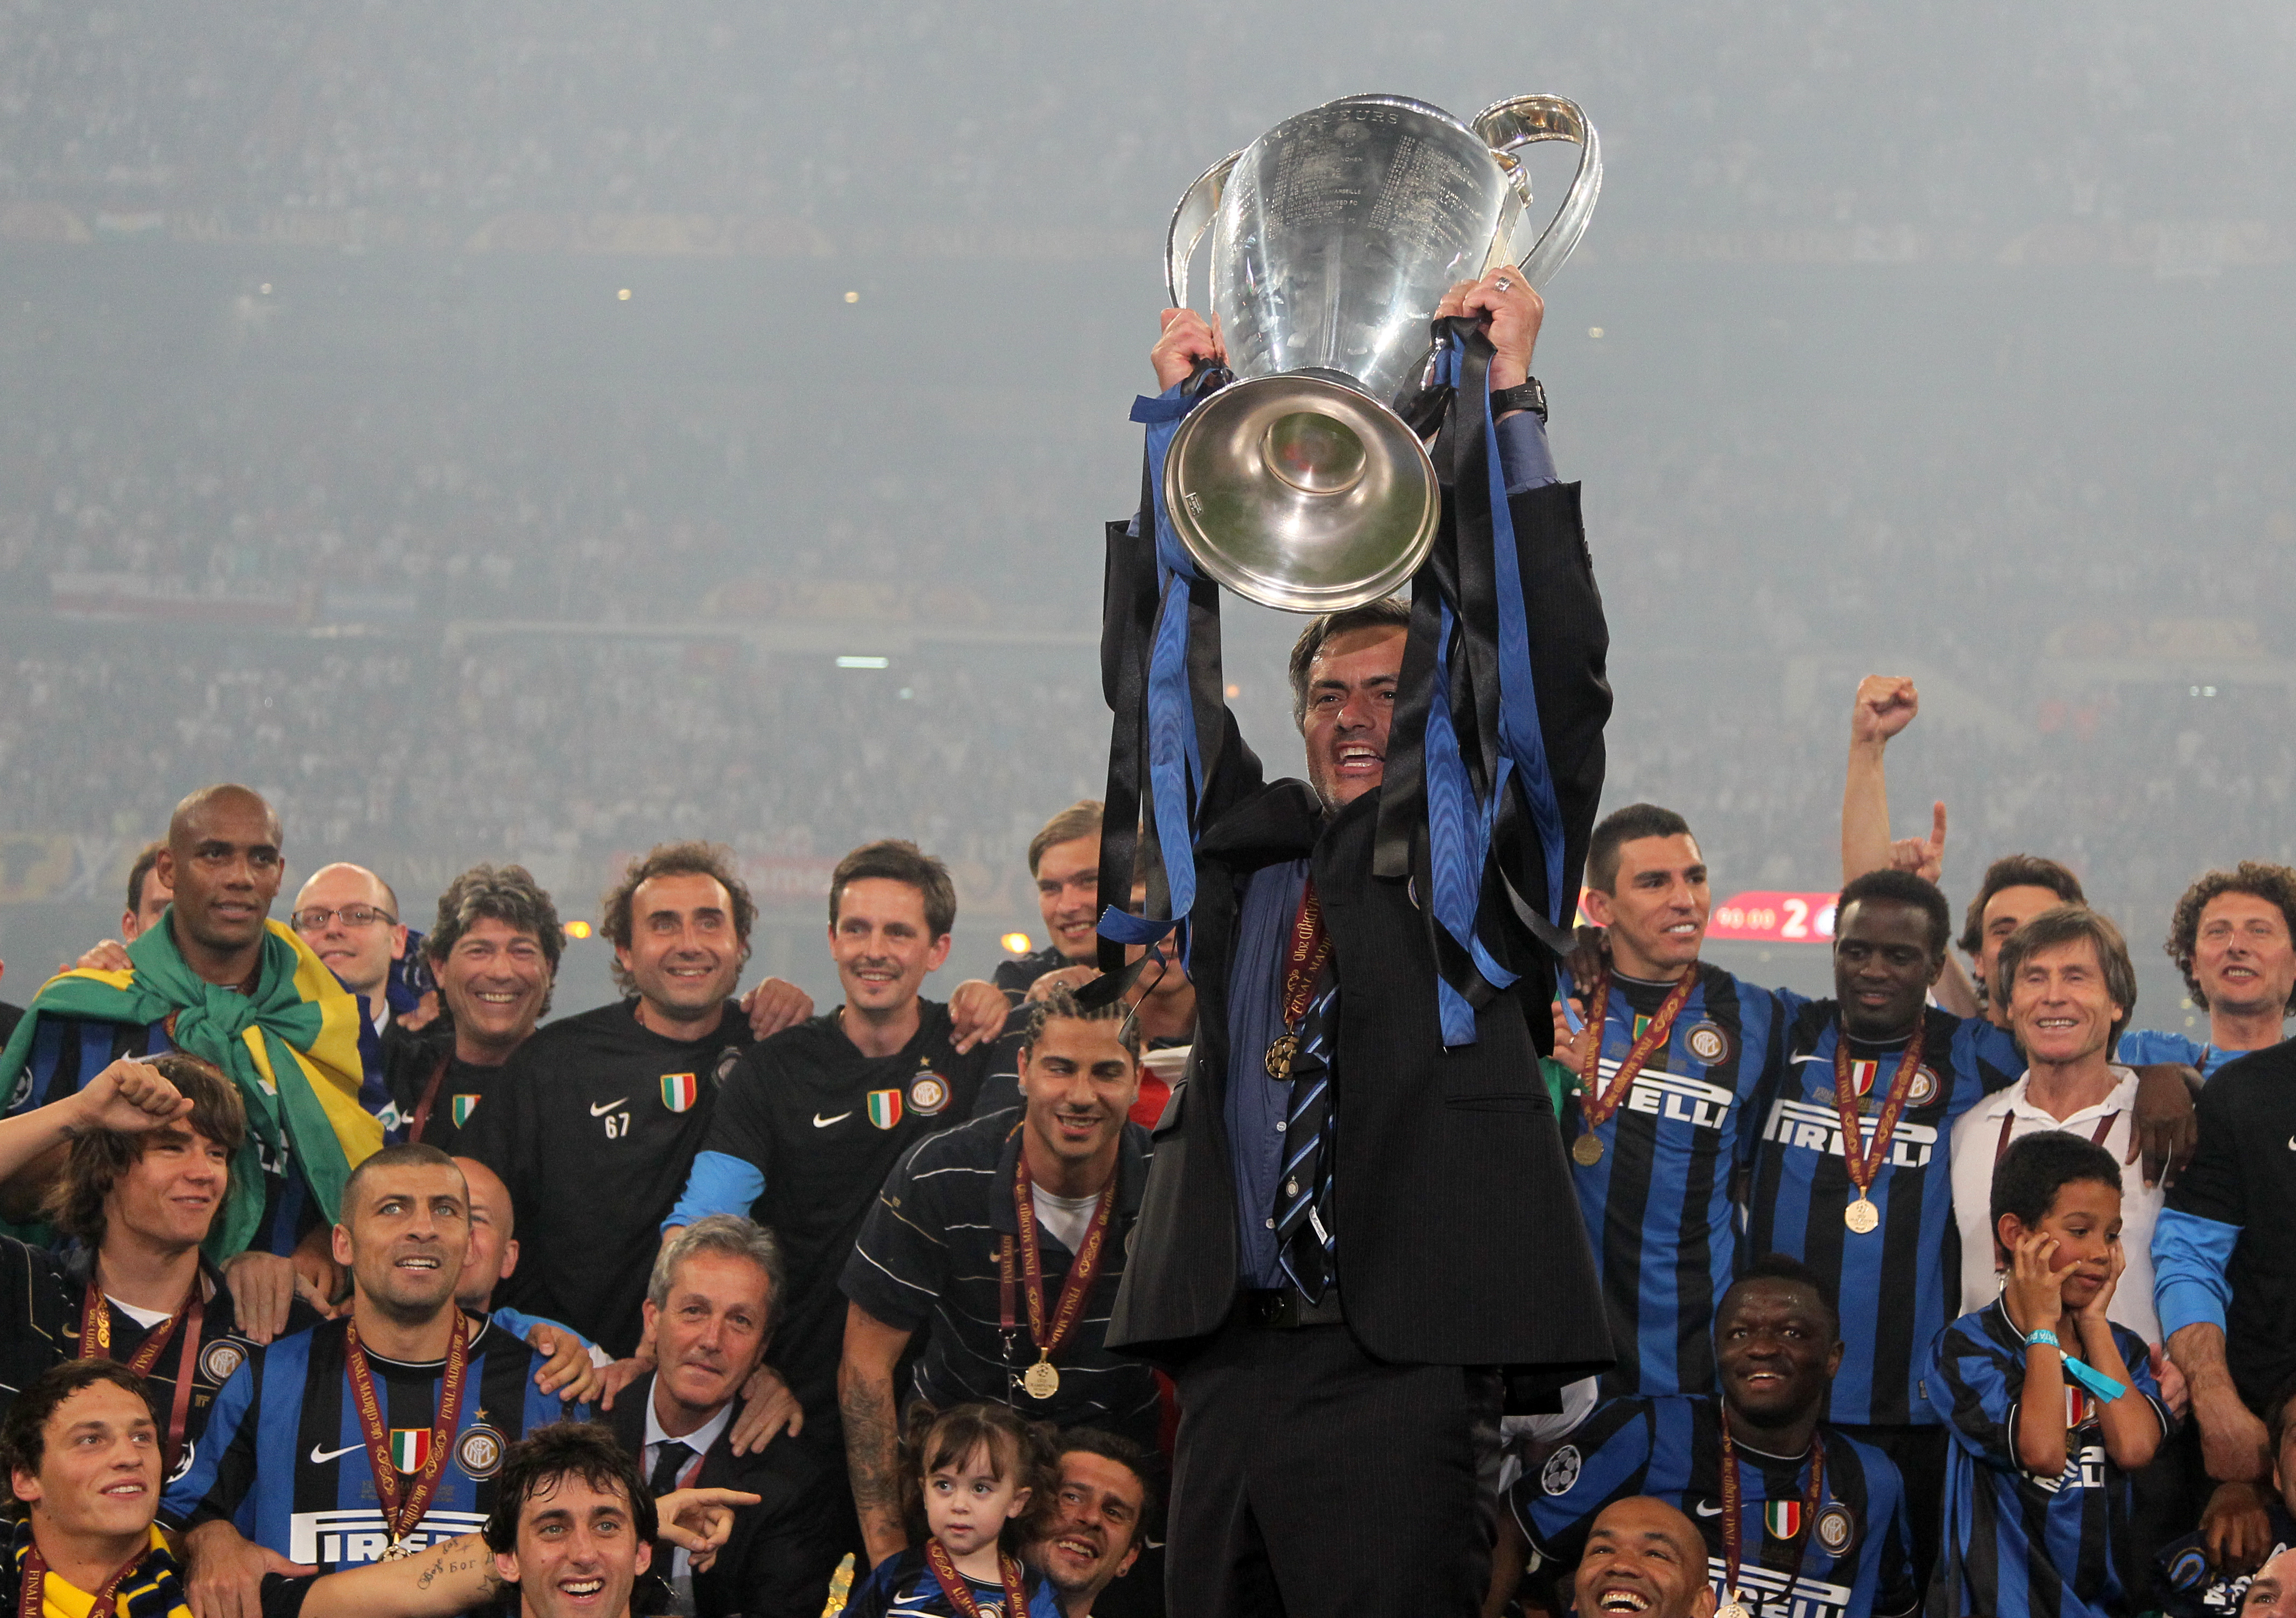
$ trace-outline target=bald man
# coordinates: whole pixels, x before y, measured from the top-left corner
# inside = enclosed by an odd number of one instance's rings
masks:
[[[296,895],[289,918],[296,932],[345,986],[364,1001],[369,1023],[379,1033],[390,1020],[390,1007],[386,993],[393,965],[406,957],[409,931],[401,922],[395,893],[377,874],[356,864],[340,862],[324,866],[308,879]]]
[[[2284,1550],[2267,1560],[2251,1582],[2240,1611],[2243,1618],[2296,1618],[2296,1549]]]
[[[1677,1508],[1652,1497],[1637,1496],[1617,1501],[1597,1515],[1574,1581],[1575,1607],[1581,1618],[1616,1614],[1620,1618],[1714,1618],[1717,1598],[1708,1581],[1705,1540],[1691,1520]]]
[[[247,1104],[252,1143],[247,1202],[219,1215],[224,1239],[234,1248],[286,1256],[307,1233],[323,1232],[333,1219],[329,1200],[350,1166],[381,1145],[381,1125],[357,1106],[364,1074],[356,1002],[291,932],[268,919],[284,873],[282,827],[269,804],[250,788],[229,784],[201,789],[178,803],[152,873],[174,895],[164,919],[129,945],[127,971],[74,969],[45,985],[0,1056],[0,1091],[10,1116],[71,1095],[115,1061],[180,1048],[217,1065],[238,1083]],[[5,1189],[7,1216],[24,1220],[54,1170],[44,1162],[21,1172]],[[293,1289],[272,1285],[281,1319]],[[266,1062],[258,1063],[249,1033],[257,1032]]]

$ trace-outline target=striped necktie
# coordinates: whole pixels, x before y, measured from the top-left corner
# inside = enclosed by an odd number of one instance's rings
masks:
[[[1309,1302],[1319,1302],[1333,1278],[1335,1261],[1330,1202],[1335,1125],[1331,1066],[1338,994],[1337,976],[1327,969],[1301,1023],[1300,1046],[1291,1068],[1291,1090],[1284,1132],[1288,1153],[1276,1189],[1275,1219],[1280,1266]]]

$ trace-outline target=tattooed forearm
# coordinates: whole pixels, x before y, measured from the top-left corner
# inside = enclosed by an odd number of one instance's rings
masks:
[[[847,1373],[840,1398],[854,1501],[872,1563],[901,1548],[906,1539],[898,1483],[898,1416],[890,1381]]]
[[[433,1556],[422,1565],[414,1581],[417,1590],[429,1591],[436,1583],[466,1591],[483,1591],[480,1599],[491,1599],[503,1585],[491,1552],[479,1535],[462,1535],[435,1547]]]

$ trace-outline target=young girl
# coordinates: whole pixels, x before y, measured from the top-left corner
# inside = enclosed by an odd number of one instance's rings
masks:
[[[1002,1405],[972,1402],[939,1414],[922,1405],[912,1409],[902,1449],[900,1486],[905,1492],[912,1548],[882,1562],[852,1592],[841,1618],[1063,1618],[1054,1592],[1038,1572],[1021,1559],[1021,1549],[1038,1538],[1057,1509],[1058,1462],[1046,1431]]]

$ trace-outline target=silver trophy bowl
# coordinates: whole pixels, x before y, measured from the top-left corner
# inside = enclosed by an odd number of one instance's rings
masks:
[[[1173,305],[1188,308],[1190,260],[1210,230],[1210,295],[1235,380],[1187,415],[1165,461],[1164,496],[1172,522],[1200,568],[1222,585],[1264,605],[1303,613],[1338,611],[1390,594],[1411,578],[1431,548],[1440,509],[1436,474],[1425,448],[1391,404],[1418,384],[1430,354],[1430,321],[1446,290],[1512,261],[1535,288],[1558,270],[1583,234],[1601,186],[1599,139],[1579,108],[1562,97],[1527,94],[1494,103],[1470,124],[1410,97],[1368,94],[1342,98],[1287,119],[1205,172],[1181,198],[1168,234],[1167,284]],[[1549,139],[1576,143],[1582,153],[1569,194],[1544,231],[1533,233],[1530,186],[1516,150]]]

